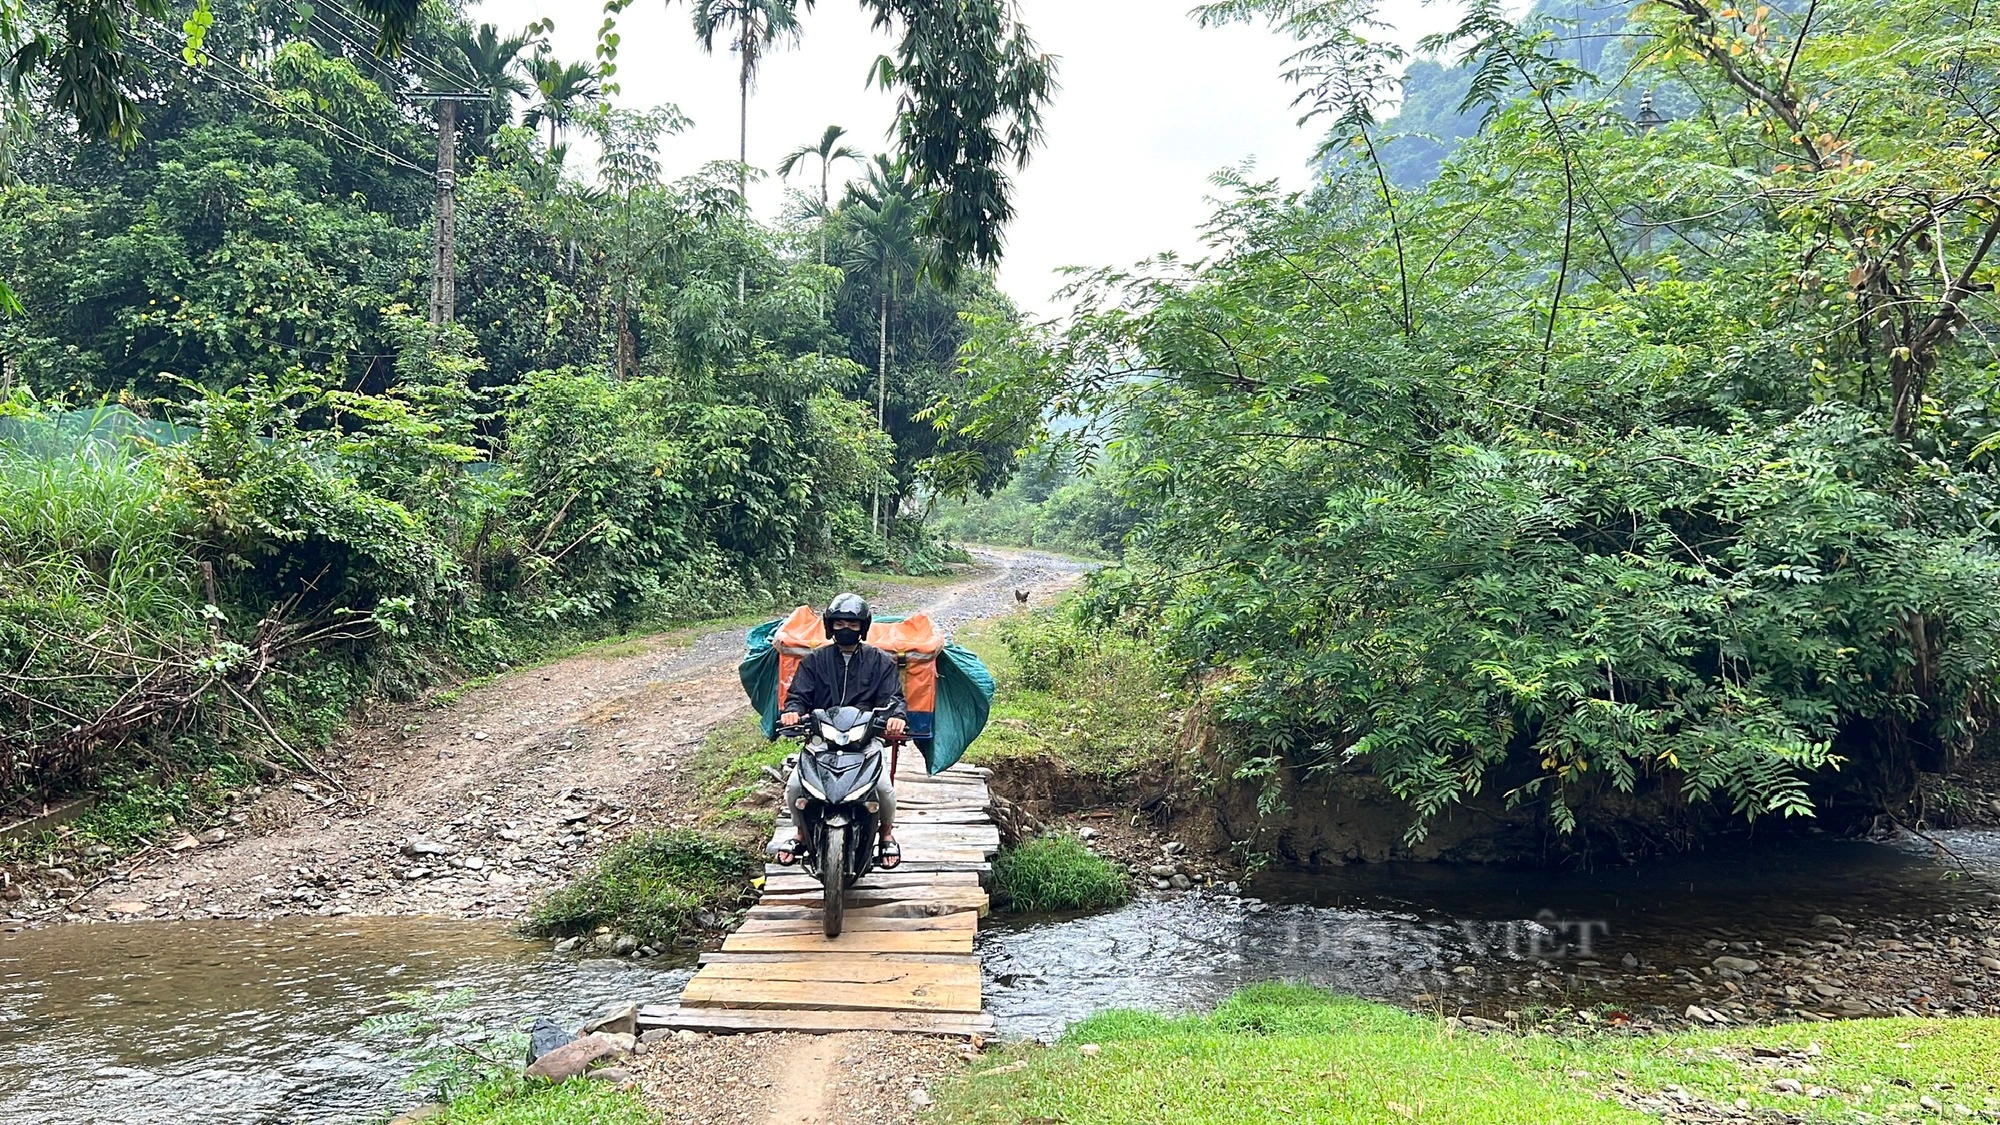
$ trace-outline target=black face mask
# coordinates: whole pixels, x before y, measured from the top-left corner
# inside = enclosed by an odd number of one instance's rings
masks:
[[[861,630],[853,627],[836,627],[833,631],[833,639],[837,645],[844,648],[856,646],[860,643],[862,636]]]

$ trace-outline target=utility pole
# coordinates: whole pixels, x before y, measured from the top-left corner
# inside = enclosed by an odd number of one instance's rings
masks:
[[[456,296],[455,221],[455,199],[456,177],[455,164],[457,101],[441,98],[437,104],[439,127],[437,155],[433,280],[429,320],[434,327],[455,321]]]
[[[457,108],[460,101],[487,101],[491,95],[477,92],[428,92],[412,94],[412,99],[436,101],[439,125],[437,156],[431,301],[429,308],[429,323],[436,327],[455,322],[456,302],[456,256],[455,223]]]
[[[1648,135],[1661,126],[1670,122],[1653,108],[1653,93],[1649,88],[1642,95],[1637,115],[1631,124],[1641,136]],[[1654,228],[1652,222],[1646,218],[1644,207],[1639,210],[1641,230],[1638,252],[1642,257],[1650,258],[1652,249]]]

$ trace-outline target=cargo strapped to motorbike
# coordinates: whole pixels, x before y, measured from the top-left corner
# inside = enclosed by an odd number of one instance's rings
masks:
[[[909,732],[924,757],[928,772],[936,775],[956,763],[987,722],[994,691],[992,676],[978,657],[960,646],[948,643],[926,614],[906,618],[876,617],[866,641],[897,659],[908,709]],[[766,739],[775,738],[783,700],[802,659],[816,648],[829,644],[819,613],[803,605],[786,618],[760,624],[747,633],[747,656],[739,666],[739,677],[761,720]]]

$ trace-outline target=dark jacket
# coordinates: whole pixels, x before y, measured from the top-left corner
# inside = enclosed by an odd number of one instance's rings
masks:
[[[847,706],[884,712],[880,717],[908,717],[896,660],[885,651],[864,643],[846,660],[836,644],[819,647],[802,659],[790,686],[783,709],[805,715],[816,709],[830,709]]]

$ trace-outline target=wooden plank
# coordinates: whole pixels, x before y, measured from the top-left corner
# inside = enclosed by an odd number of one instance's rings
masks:
[[[698,964],[775,964],[801,961],[862,962],[887,966],[912,964],[927,965],[980,965],[978,954],[965,951],[872,950],[844,947],[839,949],[817,950],[805,949],[755,952],[727,951],[703,954]]]
[[[914,784],[897,783],[896,787],[899,799],[907,792],[912,801],[952,801],[982,804],[991,804],[991,789],[984,781]]]
[[[897,840],[902,845],[906,859],[936,851],[971,848],[993,849],[998,847],[1000,838],[997,829],[966,826],[943,826],[935,827],[899,825],[896,831]],[[788,834],[791,830],[787,827],[780,831]]]
[[[905,808],[899,805],[898,818],[899,825],[909,823],[971,824],[982,825],[991,825],[990,817],[984,809],[945,806]]]
[[[683,1008],[710,1007],[819,1009],[845,1011],[872,1010],[980,1013],[981,983],[978,965],[875,964],[866,961],[830,962],[799,962],[706,965],[686,986],[681,999]]]
[[[893,873],[898,875],[945,872],[974,874],[981,877],[991,874],[991,862],[943,861],[930,860],[906,856],[903,864]],[[798,873],[797,866],[789,867],[767,863],[765,873],[767,878]]]
[[[898,869],[889,872],[877,871],[857,881],[853,887],[890,890],[921,886],[978,886],[979,879],[976,873],[931,872],[915,874]],[[822,887],[818,879],[794,869],[767,876],[763,890],[767,893],[807,889],[817,891]]]
[[[669,1005],[641,1007],[637,1023],[642,1031],[660,1028],[717,1033],[792,1032],[807,1034],[834,1034],[852,1031],[881,1031],[963,1037],[992,1036],[995,1024],[991,1014],[891,1012],[836,1012],[705,1008],[693,1009]]]
[[[845,903],[848,908],[895,905],[938,906],[954,910],[972,911],[980,909],[988,903],[987,893],[979,887],[936,887],[913,886],[884,889],[850,888],[845,895]],[[767,890],[761,902],[770,905],[807,905],[818,909],[823,901],[822,892],[816,885],[809,890],[788,892]]]
[[[98,797],[88,796],[51,807],[44,804],[41,812],[0,828],[0,843],[25,842],[47,833],[83,815],[96,805]]]
[[[945,903],[889,903],[880,907],[848,907],[848,925],[854,925],[854,919],[926,919],[959,913],[973,917],[984,917],[989,906],[983,903],[976,910]],[[819,919],[820,905],[793,899],[790,901],[773,901],[756,908],[768,919]]]
[[[981,836],[998,833],[998,828],[983,816],[957,810],[939,811],[927,819],[923,810],[910,810],[908,815],[899,814],[896,829],[900,838],[906,833],[914,833],[921,837]],[[777,821],[778,828],[788,828],[792,825],[787,818]]]
[[[826,939],[816,923],[790,931],[765,929],[747,933],[739,931],[725,939],[722,952],[742,954],[814,954],[849,950],[868,953],[899,954],[962,954],[972,948],[972,931],[948,929],[858,931],[846,928],[838,939]]]
[[[958,911],[918,917],[873,915],[857,912],[848,912],[841,939],[820,938],[822,942],[844,940],[848,933],[942,931],[964,934],[967,940],[977,931],[978,920],[975,912]],[[751,910],[736,933],[774,932],[821,933],[820,924],[816,916],[810,922],[799,920],[796,908],[760,905]]]

